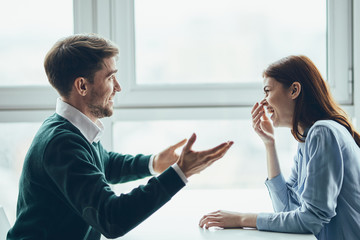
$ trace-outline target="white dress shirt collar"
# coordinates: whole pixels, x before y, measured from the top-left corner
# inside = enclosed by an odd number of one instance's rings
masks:
[[[56,109],[56,113],[64,118],[74,125],[74,126],[80,130],[80,131],[90,143],[96,142],[95,143],[99,142],[101,136],[104,130],[104,126],[100,120],[97,121],[97,123],[92,122],[87,116],[77,109],[69,104],[61,100],[61,98],[57,98]]]

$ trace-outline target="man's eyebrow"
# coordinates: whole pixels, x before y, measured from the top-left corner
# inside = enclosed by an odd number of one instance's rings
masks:
[[[109,77],[118,71],[118,69],[111,71],[105,76],[108,77]]]

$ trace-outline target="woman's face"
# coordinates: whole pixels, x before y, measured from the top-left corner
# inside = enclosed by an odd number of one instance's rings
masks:
[[[265,107],[269,116],[273,123],[274,127],[287,127],[292,128],[292,121],[294,113],[295,105],[295,100],[293,96],[293,91],[291,87],[287,89],[279,82],[273,78],[267,77],[264,80],[264,89],[265,97],[261,102]]]

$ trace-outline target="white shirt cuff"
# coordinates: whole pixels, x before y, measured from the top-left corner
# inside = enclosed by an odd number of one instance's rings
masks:
[[[172,167],[182,180],[185,184],[188,182],[188,181],[185,175],[177,164],[178,163],[174,163],[171,167]],[[152,175],[157,175],[158,173],[154,171],[153,164],[154,159],[155,155],[152,155],[149,160],[149,164],[148,167],[151,174]]]
[[[171,166],[173,168],[185,184],[188,182],[188,181],[185,175],[178,165],[179,164],[175,163]]]
[[[153,164],[154,159],[155,155],[152,155],[150,158],[148,167],[151,174],[151,175],[155,175],[158,174],[154,171]]]

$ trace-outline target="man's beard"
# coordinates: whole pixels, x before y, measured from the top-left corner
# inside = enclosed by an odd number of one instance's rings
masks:
[[[95,105],[96,100],[100,98],[98,93],[94,91],[92,91],[91,94],[93,100],[95,100],[88,104],[88,108],[90,109],[90,112],[94,117],[99,118],[109,117],[113,114],[113,110],[109,107],[108,108],[100,105]]]
[[[88,104],[88,106],[92,115],[97,118],[99,118],[110,117],[113,113],[112,109],[97,105]]]

